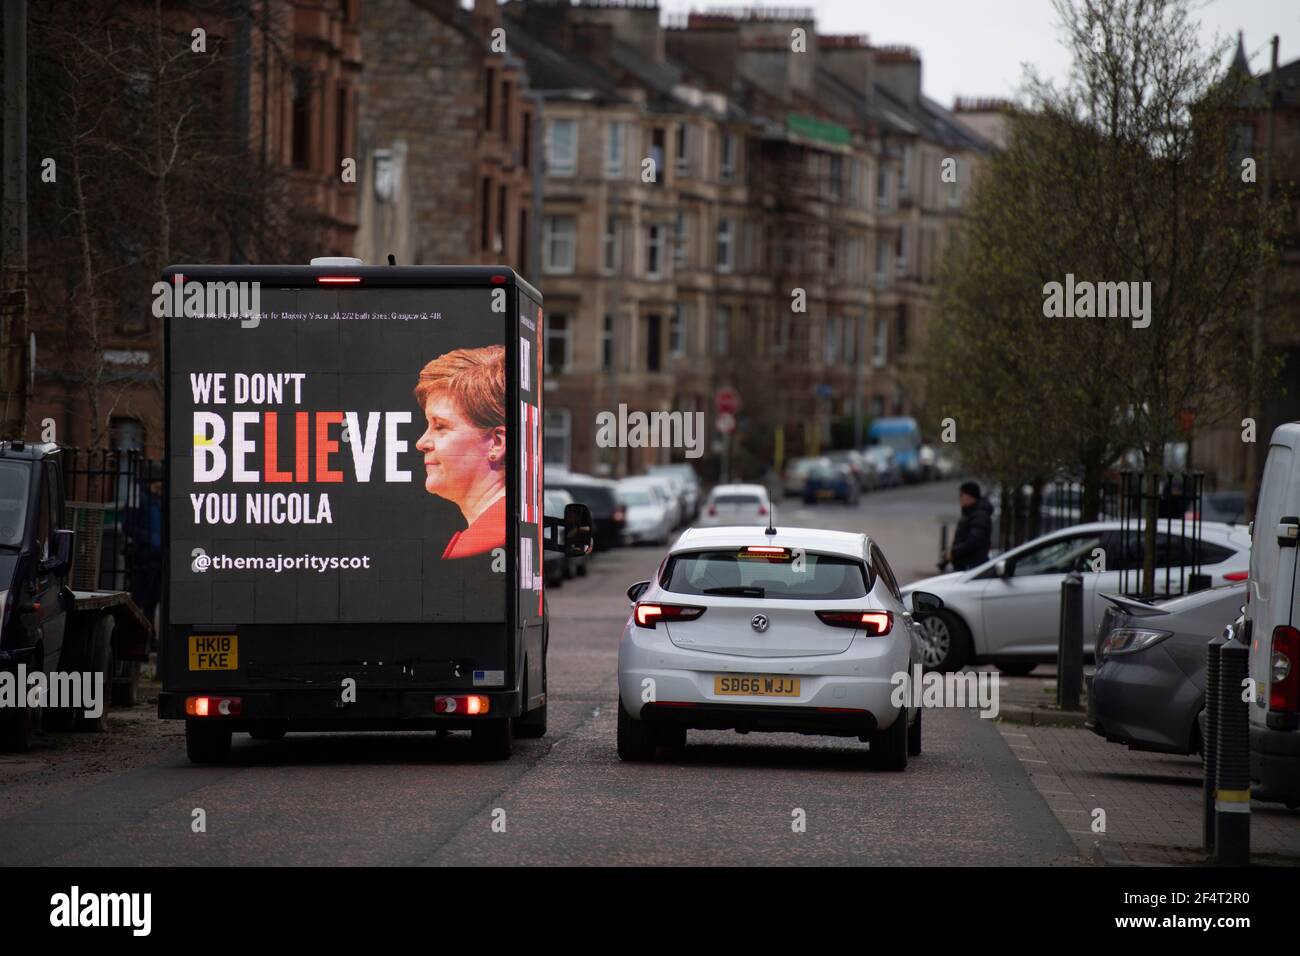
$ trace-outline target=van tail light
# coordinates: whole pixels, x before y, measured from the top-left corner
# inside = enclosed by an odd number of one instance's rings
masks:
[[[1279,626],[1273,631],[1269,678],[1269,710],[1277,712],[1300,712],[1300,642],[1300,631],[1290,626]]]
[[[1225,574],[1224,577],[1225,581],[1236,582],[1248,580],[1249,572],[1245,570]]]
[[[705,607],[663,604],[652,602],[638,602],[634,608],[634,620],[638,627],[654,629],[657,622],[686,621],[698,619],[705,611]]]
[[[187,697],[185,704],[186,715],[192,717],[210,717],[237,716],[242,713],[242,697],[204,695]]]
[[[892,628],[892,611],[835,610],[816,611],[817,617],[824,623],[831,626],[866,630],[869,636],[883,636],[889,634]]]
[[[484,695],[472,694],[468,695],[445,695],[436,696],[434,702],[434,712],[440,714],[451,714],[473,716],[487,714],[490,709],[490,698]]]

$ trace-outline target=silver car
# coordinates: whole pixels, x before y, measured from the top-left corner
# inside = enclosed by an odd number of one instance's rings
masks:
[[[945,603],[944,611],[926,618],[924,663],[929,670],[956,671],[967,663],[991,661],[1009,675],[1028,674],[1037,664],[1056,660],[1062,583],[1069,571],[1083,570],[1085,655],[1091,657],[1095,633],[1106,605],[1099,594],[1121,592],[1123,566],[1135,563],[1137,532],[1130,527],[1127,549],[1119,520],[1074,525],[1032,540],[974,568],[920,580],[905,586],[904,593],[918,589],[937,594]],[[1250,537],[1242,527],[1207,522],[1202,525],[1201,570],[1214,586],[1246,579],[1250,557]],[[1180,578],[1191,572],[1177,536],[1166,534],[1162,527],[1157,536],[1157,596],[1177,594]],[[1127,571],[1128,586],[1132,587],[1141,571],[1131,567]]]

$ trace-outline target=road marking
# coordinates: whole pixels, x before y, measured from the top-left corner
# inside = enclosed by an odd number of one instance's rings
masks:
[[[1046,765],[1049,763],[1044,760],[1035,760],[1023,757],[1019,757],[1020,760],[1025,763],[1033,763]]]

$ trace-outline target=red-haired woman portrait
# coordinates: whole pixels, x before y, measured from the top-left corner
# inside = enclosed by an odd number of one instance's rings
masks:
[[[441,558],[461,558],[482,554],[504,545],[506,522],[505,500],[506,450],[504,346],[498,345],[451,351],[429,362],[421,371],[414,392],[428,425],[415,447],[423,453],[426,492],[450,500],[459,507],[468,527],[452,536]]]

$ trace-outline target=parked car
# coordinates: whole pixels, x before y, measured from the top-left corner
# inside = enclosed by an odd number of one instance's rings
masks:
[[[715,486],[710,493],[696,523],[696,527],[709,527],[733,525],[766,525],[769,521],[772,507],[767,489],[759,484],[727,484]]]
[[[673,529],[675,508],[665,490],[650,482],[633,478],[618,482],[618,495],[625,508],[625,538],[629,544],[646,543],[666,545]]]
[[[555,472],[549,468],[545,474],[546,490],[566,490],[577,503],[586,505],[592,513],[595,550],[602,550],[617,547],[624,543],[625,511],[617,495],[617,484],[612,481],[570,472]]]
[[[683,521],[691,521],[697,516],[703,495],[701,485],[693,466],[687,463],[654,464],[647,469],[650,475],[666,475],[678,481],[681,485],[684,503]]]
[[[1109,603],[1097,632],[1097,668],[1091,680],[1088,697],[1088,727],[1109,741],[1127,744],[1131,749],[1180,754],[1200,753],[1201,742],[1199,717],[1205,706],[1207,644],[1240,614],[1246,600],[1247,584],[1241,581],[1153,604],[1107,593],[1100,596]]]
[[[867,447],[862,453],[867,463],[874,471],[874,488],[886,488],[898,486],[903,482],[901,469],[898,463],[896,454],[892,448],[882,444]]]
[[[921,474],[919,480],[926,481],[935,480],[938,476],[938,455],[936,450],[932,445],[922,444],[918,450],[918,460]]]
[[[935,465],[936,477],[939,480],[947,480],[956,476],[958,468],[956,459],[950,454],[941,450],[936,453]]]
[[[955,670],[967,663],[991,661],[1008,674],[1027,674],[1036,664],[1054,661],[1057,654],[1061,584],[1068,572],[1083,569],[1085,656],[1093,656],[1095,634],[1106,605],[1099,594],[1120,592],[1124,565],[1130,587],[1138,582],[1141,561],[1136,532],[1131,527],[1126,550],[1119,520],[1076,525],[1035,538],[972,569],[927,578],[908,585],[904,592],[917,588],[937,594],[945,603],[944,611],[928,618],[924,630],[926,667],[937,670]],[[1201,569],[1212,586],[1245,579],[1250,559],[1250,539],[1243,528],[1216,523],[1202,524]],[[1183,541],[1161,529],[1157,535],[1157,597],[1179,594],[1180,574],[1185,581],[1190,572]]]
[[[783,493],[787,496],[799,497],[803,495],[808,472],[817,464],[820,458],[814,457],[801,457],[789,460],[782,473],[782,483]]]
[[[852,449],[829,451],[825,457],[835,464],[847,466],[850,470],[859,491],[868,490],[872,487],[871,480],[874,476],[861,453]]]
[[[558,489],[546,489],[544,496],[544,512],[546,516],[563,520],[566,506],[574,501],[573,497],[566,491]],[[556,552],[562,559],[562,577],[567,580],[577,576],[586,576],[588,555],[570,555],[565,550]],[[562,523],[558,529],[559,543],[563,545],[564,529]]]
[[[1298,563],[1300,532],[1300,422],[1281,425],[1273,433],[1264,466],[1254,522],[1249,574],[1250,596],[1245,613],[1246,639],[1250,648],[1249,674],[1254,682],[1255,700],[1249,708],[1252,794],[1258,799],[1300,807],[1300,581]]]
[[[839,463],[826,459],[815,465],[807,474],[803,495],[804,503],[811,504],[826,501],[840,501],[850,505],[856,505],[859,499],[860,489],[854,473],[847,464]]]
[[[664,503],[669,513],[670,530],[674,529],[684,522],[686,511],[680,485],[677,481],[666,475],[642,475],[625,478],[621,483],[627,483],[628,488],[635,484],[652,488],[657,498]]]
[[[915,618],[940,607],[937,598],[917,592],[907,606],[879,547],[864,535],[826,530],[727,527],[684,531],[653,580],[636,582],[627,590],[632,607],[619,645],[617,750],[623,761],[650,760],[659,746],[682,748],[691,729],[800,732],[870,740],[869,762],[879,769],[901,771],[921,750],[921,708],[893,701],[893,674],[910,673],[921,651]]]

